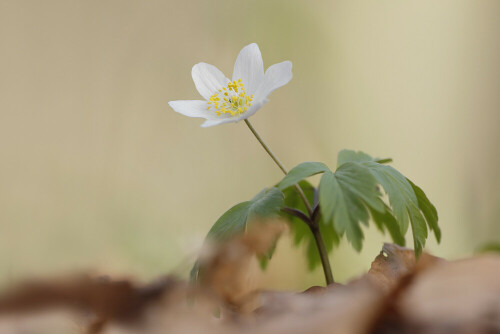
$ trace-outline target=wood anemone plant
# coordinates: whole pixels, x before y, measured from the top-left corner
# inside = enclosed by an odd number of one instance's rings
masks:
[[[304,162],[288,170],[268,146],[250,122],[248,118],[257,112],[268,100],[268,95],[292,79],[292,63],[287,61],[273,65],[264,72],[261,52],[256,44],[251,44],[242,49],[235,63],[232,80],[227,79],[215,66],[204,63],[195,64],[191,73],[196,87],[205,100],[192,100],[170,101],[170,106],[177,112],[190,117],[205,118],[204,127],[244,121],[252,133],[285,176],[278,184],[260,191],[253,199],[234,205],[218,219],[208,233],[207,239],[213,242],[220,242],[247,230],[249,224],[259,218],[282,216],[289,221],[296,245],[307,244],[307,260],[311,271],[321,262],[327,285],[334,282],[328,254],[344,235],[357,252],[361,250],[364,236],[361,225],[368,225],[371,220],[381,232],[388,231],[393,241],[399,245],[405,245],[405,236],[411,225],[415,254],[420,255],[427,239],[429,230],[433,231],[439,243],[441,236],[436,209],[420,188],[394,168],[387,165],[392,159],[379,159],[362,152],[343,150],[339,152],[335,171],[322,162]],[[319,184],[316,188],[305,179],[317,174],[322,174]],[[258,257],[264,269],[272,255],[272,249],[267,255]],[[191,273],[193,280],[199,275],[199,269],[196,263]]]

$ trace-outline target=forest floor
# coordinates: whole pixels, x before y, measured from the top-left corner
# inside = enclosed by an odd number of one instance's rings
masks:
[[[164,333],[260,333],[264,334],[323,333],[349,334],[366,333],[500,333],[500,255],[487,254],[454,261],[448,261],[425,253],[416,261],[412,250],[387,243],[375,258],[368,273],[345,284],[333,284],[327,287],[316,286],[301,292],[251,291],[245,282],[246,268],[252,257],[267,250],[277,234],[282,233],[277,229],[268,229],[264,232],[250,233],[232,240],[212,251],[203,261],[203,274],[196,285],[169,275],[145,286],[128,280],[87,276],[69,277],[50,280],[25,282],[0,295],[0,333],[19,334],[100,333],[104,334],[125,333],[157,334]]]

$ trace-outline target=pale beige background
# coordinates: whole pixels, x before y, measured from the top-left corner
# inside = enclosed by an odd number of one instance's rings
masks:
[[[250,42],[260,44],[266,66],[288,59],[294,63],[292,83],[274,92],[269,103],[251,119],[269,144],[289,167],[306,160],[319,160],[335,166],[337,152],[343,148],[361,149],[374,155],[394,157],[396,167],[422,186],[439,210],[444,237],[440,247],[431,238],[427,246],[434,254],[452,258],[468,255],[481,243],[499,237],[499,173],[500,1],[423,0],[334,1],[264,0],[130,1],[86,0],[72,1],[1,0],[0,11],[0,284],[11,283],[22,277],[91,268],[148,279],[172,270],[186,275],[196,249],[213,222],[234,203],[248,199],[265,186],[280,180],[281,175],[242,123],[206,129],[199,128],[201,121],[176,114],[166,105],[169,100],[199,98],[190,77],[191,65],[201,61],[213,63],[230,76],[237,51]],[[320,271],[306,275],[301,250],[290,249],[290,239],[281,240],[275,260],[259,280],[265,287],[300,288],[323,282]],[[361,256],[352,251],[345,242],[331,257],[335,276],[342,281],[364,272],[386,238],[371,229]]]

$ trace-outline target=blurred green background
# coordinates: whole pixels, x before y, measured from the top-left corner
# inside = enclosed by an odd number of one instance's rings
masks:
[[[422,187],[438,209],[444,237],[441,246],[429,238],[428,250],[439,256],[454,258],[470,255],[479,244],[500,237],[499,155],[500,131],[500,2],[495,0],[353,1],[246,0],[140,1],[107,0],[41,1],[0,1],[0,286],[26,277],[91,269],[101,272],[150,279],[170,271],[186,275],[195,254],[211,224],[233,204],[248,199],[265,186],[275,184],[282,176],[242,122],[202,130],[201,121],[177,114],[166,104],[171,100],[200,98],[190,76],[191,66],[200,61],[215,64],[229,77],[239,49],[252,42],[259,43],[266,67],[284,60],[292,60],[294,77],[290,83],[272,94],[269,103],[252,118],[255,127],[289,168],[302,161],[323,161],[334,167],[338,150],[345,148],[362,150],[379,157],[393,157],[394,166]],[[307,274],[301,249],[291,248],[289,236],[279,242],[278,251],[267,272],[254,274],[254,280],[266,288],[299,289],[323,282],[321,269]],[[365,272],[387,238],[370,228],[362,254],[355,253],[345,241],[331,257],[334,274],[340,282]]]

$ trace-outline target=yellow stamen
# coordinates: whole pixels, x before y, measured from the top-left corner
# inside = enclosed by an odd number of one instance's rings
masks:
[[[253,99],[253,95],[247,96],[244,85],[241,79],[236,79],[238,80],[229,81],[225,87],[218,89],[216,93],[209,97],[207,103],[208,105],[207,110],[211,110],[212,106],[214,107],[214,111],[217,116],[221,116],[228,113],[231,117],[238,116],[248,111],[248,109],[251,105]],[[234,92],[231,94],[227,93],[229,92]]]

